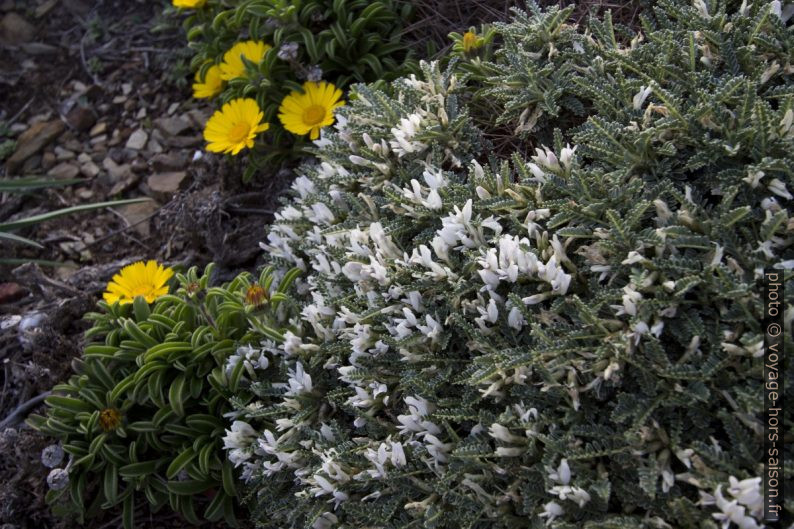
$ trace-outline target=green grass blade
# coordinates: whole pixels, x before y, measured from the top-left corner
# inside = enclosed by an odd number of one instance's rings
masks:
[[[0,231],[0,240],[8,240],[14,242],[24,244],[38,248],[44,248],[42,245],[32,240],[19,236],[13,234]]]
[[[138,199],[130,199],[104,202],[75,206],[37,215],[14,221],[5,223],[0,223],[0,231],[9,231],[18,229],[70,214],[84,212],[103,208],[144,202],[152,199],[146,198],[140,198]]]

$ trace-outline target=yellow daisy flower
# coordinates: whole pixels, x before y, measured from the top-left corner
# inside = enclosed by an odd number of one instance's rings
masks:
[[[167,282],[173,275],[173,270],[158,264],[155,260],[151,260],[145,263],[140,261],[122,268],[120,272],[112,277],[112,281],[108,283],[107,290],[103,295],[104,300],[110,304],[117,302],[124,304],[132,303],[136,297],[141,296],[149,303],[153,302],[159,297],[168,293],[169,288]]]
[[[244,56],[247,60],[256,64],[261,63],[265,55],[271,46],[261,41],[256,41],[250,40],[237,43],[223,55],[223,61],[220,65],[222,79],[229,80],[246,75],[246,68],[241,56]]]
[[[201,76],[201,70],[197,71],[195,77],[195,82],[192,87],[193,89],[195,98],[210,98],[220,94],[223,90],[224,81],[221,77],[221,71],[219,65],[212,65],[207,71],[202,81]]]
[[[279,118],[285,129],[299,135],[310,133],[310,137],[313,141],[319,137],[320,129],[334,123],[333,111],[338,107],[342,106],[346,103],[340,100],[343,92],[330,83],[322,82],[306,82],[303,86],[304,93],[293,91],[285,97],[279,109]]]
[[[203,7],[207,0],[172,0],[173,6],[180,8],[198,8]]]
[[[478,39],[477,35],[474,31],[470,30],[463,34],[462,40],[464,52],[468,54],[474,50],[479,47]]]
[[[204,137],[208,144],[207,149],[212,152],[230,153],[235,156],[244,148],[249,148],[253,147],[255,137],[258,133],[266,131],[270,125],[266,123],[261,123],[264,116],[257,103],[254,99],[246,98],[239,98],[223,105],[221,110],[215,112],[205,125]]]

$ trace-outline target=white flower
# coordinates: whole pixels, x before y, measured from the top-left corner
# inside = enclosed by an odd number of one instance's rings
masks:
[[[767,186],[768,190],[777,195],[790,201],[793,197],[786,187],[786,184],[779,179],[775,178]]]
[[[512,307],[509,313],[508,318],[508,325],[512,328],[516,330],[520,331],[526,323],[523,315],[520,310],[516,307]]]
[[[407,154],[418,153],[426,149],[427,145],[419,141],[415,141],[414,138],[420,130],[422,122],[422,117],[418,114],[412,114],[407,117],[401,119],[399,125],[391,129],[390,133],[394,136],[389,142],[392,149],[398,157],[402,157]]]
[[[648,96],[652,93],[652,87],[650,86],[646,87],[642,86],[637,94],[634,95],[633,100],[633,108],[638,111],[643,105]]]
[[[634,264],[640,262],[644,262],[648,260],[645,257],[636,251],[630,251],[627,256],[627,258],[622,261],[621,264]]]
[[[408,406],[409,414],[402,415],[398,415],[397,419],[400,424],[399,430],[402,435],[416,433],[421,436],[430,434],[437,435],[441,433],[441,429],[432,422],[425,419],[426,416],[433,411],[434,406],[426,400],[420,397],[408,396],[403,400]]]
[[[267,369],[269,365],[269,361],[263,350],[257,349],[249,345],[238,347],[235,354],[229,356],[225,368],[227,376],[231,375],[238,364],[242,362],[245,370],[251,378],[256,378],[256,370],[263,370]]]
[[[509,429],[498,423],[493,423],[489,429],[489,435],[494,438],[500,441],[507,443],[521,443],[525,441],[524,437],[517,436],[511,433]]]
[[[570,499],[579,505],[579,507],[583,507],[591,499],[589,494],[582,488],[563,485],[553,487],[548,491],[549,493],[557,496],[562,500]]]
[[[746,507],[739,505],[738,500],[729,501],[725,499],[722,493],[722,485],[719,485],[715,491],[714,502],[721,512],[712,514],[712,517],[719,521],[722,521],[722,529],[728,529],[732,523],[736,524],[740,529],[761,529],[762,527],[754,518],[745,515]]]
[[[566,170],[569,170],[571,166],[574,154],[577,148],[577,145],[572,148],[566,143],[566,147],[561,150],[559,162],[564,166]]]
[[[247,448],[257,435],[256,431],[247,423],[243,421],[234,421],[231,427],[231,430],[226,430],[227,435],[223,438],[224,444],[224,448]]]
[[[759,477],[745,479],[740,481],[733,476],[729,477],[730,486],[727,490],[739,503],[747,507],[752,515],[756,517],[761,517],[763,510],[763,499],[761,493],[761,478]]]
[[[559,465],[556,471],[552,470],[547,467],[548,475],[549,479],[555,482],[559,483],[563,485],[567,485],[570,483],[571,475],[571,471],[566,458],[562,458]]]
[[[301,199],[306,199],[307,197],[315,192],[315,186],[313,182],[305,175],[301,175],[294,181],[292,185],[292,189],[296,191],[300,196]]]
[[[544,510],[541,514],[537,515],[542,518],[548,517],[546,524],[547,526],[551,524],[558,517],[562,516],[564,513],[564,509],[557,503],[552,501],[545,504],[544,506]]]
[[[437,340],[443,330],[443,328],[439,322],[438,322],[429,315],[426,315],[425,318],[427,325],[421,325],[417,324],[417,329],[428,338],[433,341]]]
[[[289,377],[288,384],[289,390],[283,395],[288,396],[297,396],[303,393],[307,393],[312,391],[312,380],[310,375],[305,372],[301,362],[296,362],[296,368],[288,370]]]
[[[536,148],[536,156],[532,156],[532,160],[541,166],[553,171],[557,171],[561,170],[561,167],[555,153],[545,146],[543,146],[543,150]]]

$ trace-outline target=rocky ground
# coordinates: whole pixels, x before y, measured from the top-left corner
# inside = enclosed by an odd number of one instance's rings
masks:
[[[260,252],[258,246],[286,179],[284,173],[260,175],[258,182],[243,188],[239,181],[241,159],[231,162],[204,153],[201,129],[212,108],[190,98],[190,80],[179,18],[162,16],[168,2],[143,0],[0,0],[0,179],[35,176],[61,180],[80,179],[76,184],[19,195],[0,195],[0,223],[65,207],[125,198],[149,198],[146,202],[74,215],[43,223],[19,233],[44,245],[39,250],[0,240],[0,528],[5,529],[77,527],[52,515],[44,503],[47,469],[40,462],[40,451],[50,443],[20,422],[41,403],[43,393],[69,375],[71,359],[80,353],[85,325],[81,315],[92,309],[109,278],[122,266],[139,259],[157,259],[172,265],[202,265],[212,260],[220,264],[221,280],[242,269],[253,269]],[[182,527],[182,522],[167,513],[151,514],[142,505],[137,520],[149,520],[139,527]],[[85,527],[119,528],[118,513],[111,512]]]

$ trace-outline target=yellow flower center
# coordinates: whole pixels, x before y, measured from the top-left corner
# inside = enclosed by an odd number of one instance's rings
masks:
[[[326,114],[326,110],[323,106],[315,104],[305,109],[303,116],[303,120],[306,125],[314,126],[322,122],[325,118]]]
[[[239,123],[235,124],[229,132],[228,138],[230,142],[235,143],[240,143],[247,139],[250,133],[251,129],[250,125],[244,121]]]
[[[149,284],[142,284],[134,287],[130,289],[129,294],[129,298],[134,299],[139,296],[143,297],[148,300],[150,298],[154,296],[157,289],[155,285]]]
[[[100,411],[99,422],[102,429],[107,432],[114,430],[121,424],[121,412],[115,408],[107,408]]]

